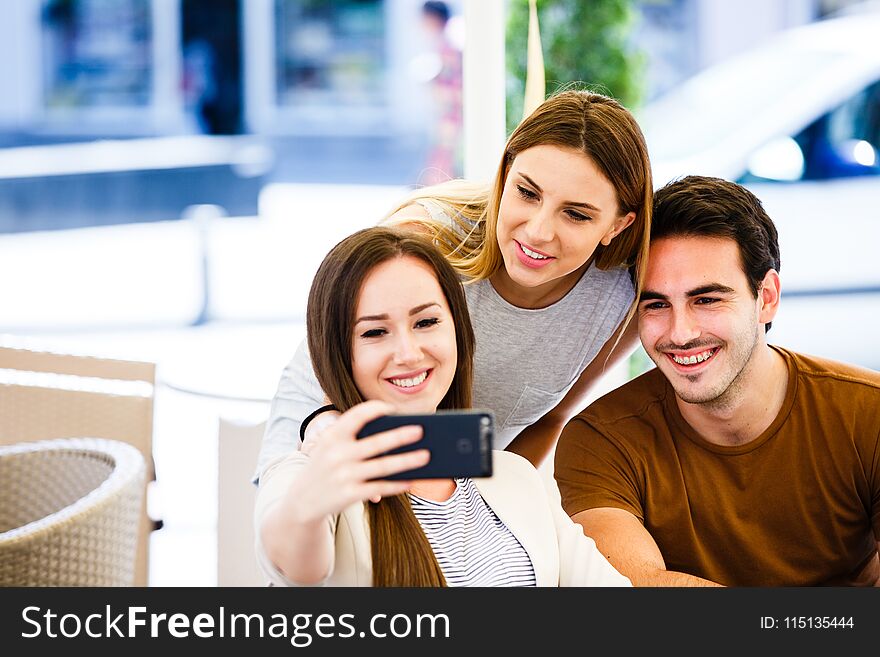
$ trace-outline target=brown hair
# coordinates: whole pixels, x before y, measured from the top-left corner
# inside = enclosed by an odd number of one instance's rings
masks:
[[[718,178],[699,176],[688,176],[667,184],[655,193],[651,239],[680,236],[701,236],[731,239],[737,243],[743,271],[756,298],[765,274],[771,269],[780,270],[781,264],[777,230],[757,197],[741,185]],[[772,325],[769,321],[764,327],[768,331]]]
[[[352,368],[352,340],[357,303],[364,280],[376,266],[395,258],[414,257],[428,265],[434,272],[451,311],[457,344],[457,368],[451,384],[438,409],[470,408],[473,373],[474,336],[462,286],[454,269],[427,239],[409,231],[380,227],[373,227],[356,232],[336,245],[323,260],[313,280],[308,299],[306,321],[308,346],[315,374],[329,400],[343,412],[365,400],[355,383]],[[404,494],[368,504],[374,586],[445,586],[445,581],[432,549]]]
[[[607,246],[598,245],[594,255],[596,266],[601,269],[623,266],[631,267],[637,299],[643,282],[650,237],[653,187],[650,161],[644,137],[633,115],[617,101],[604,95],[584,90],[568,89],[552,96],[545,101],[515,129],[509,138],[491,188],[457,180],[418,190],[397,207],[396,211],[420,199],[429,199],[441,207],[458,225],[451,227],[441,222],[416,218],[399,220],[425,225],[439,247],[457,270],[472,281],[488,278],[503,266],[496,230],[501,197],[512,162],[519,153],[538,145],[552,145],[575,150],[586,155],[614,187],[618,200],[618,211],[621,216],[633,211],[636,220]],[[631,307],[624,322],[629,323],[635,311],[635,302]],[[467,237],[462,241],[461,228]]]

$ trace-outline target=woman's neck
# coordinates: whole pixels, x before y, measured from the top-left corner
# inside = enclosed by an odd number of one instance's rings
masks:
[[[592,262],[592,257],[582,266],[566,275],[534,287],[527,287],[515,282],[509,275],[503,266],[489,277],[489,282],[498,294],[506,301],[516,307],[526,309],[540,309],[553,305],[565,297],[577,284]]]
[[[418,497],[432,501],[439,502],[443,502],[449,499],[455,491],[456,485],[454,479],[424,479],[412,481],[412,486],[409,492]]]

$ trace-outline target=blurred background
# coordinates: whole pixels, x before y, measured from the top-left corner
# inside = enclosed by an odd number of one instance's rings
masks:
[[[355,229],[374,224],[412,188],[465,174],[465,60],[487,45],[467,19],[478,2],[504,36],[506,125],[508,132],[522,116],[528,12],[527,0],[158,0],[18,0],[0,3],[0,199],[0,341],[3,345],[157,363],[153,440],[157,477],[150,496],[151,514],[164,522],[151,538],[151,586],[217,584],[218,424],[221,418],[249,424],[263,421],[282,370],[302,337],[305,300],[312,274],[329,247]],[[747,184],[761,198],[780,229],[784,302],[769,339],[802,351],[880,369],[875,326],[880,324],[880,102],[879,3],[838,0],[538,0],[548,93],[575,79],[616,97],[635,112],[647,136],[657,186],[682,173],[716,175]],[[607,380],[612,388],[649,366],[640,351]]]

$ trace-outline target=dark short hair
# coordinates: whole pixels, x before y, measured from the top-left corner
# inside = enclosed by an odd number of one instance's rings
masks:
[[[743,186],[720,178],[697,176],[687,176],[669,183],[654,194],[651,233],[651,241],[665,237],[688,236],[718,237],[732,239],[738,244],[742,268],[756,298],[762,281],[770,268],[779,271],[781,266],[777,230],[758,198]]]
[[[430,0],[423,3],[422,10],[423,13],[437,18],[445,24],[450,19],[450,11],[448,6],[445,2],[437,0]]]

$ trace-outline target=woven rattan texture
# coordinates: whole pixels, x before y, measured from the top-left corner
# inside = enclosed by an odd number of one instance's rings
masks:
[[[125,443],[100,439],[63,439],[23,443],[0,448],[0,586],[129,586],[133,584],[138,529],[145,474],[145,461],[137,449]]]
[[[24,380],[0,386],[0,445],[42,440],[80,437],[85,436],[118,440],[132,444],[140,450],[147,462],[147,480],[153,479],[152,432],[153,397],[130,394],[131,390],[123,388],[116,392],[58,388],[43,381],[48,387]],[[27,373],[44,372],[129,381],[143,381],[152,386],[154,379],[154,368],[152,364],[12,349],[0,345],[0,367]],[[149,537],[155,523],[147,515],[146,498],[142,504],[135,583],[141,587],[148,584]]]

